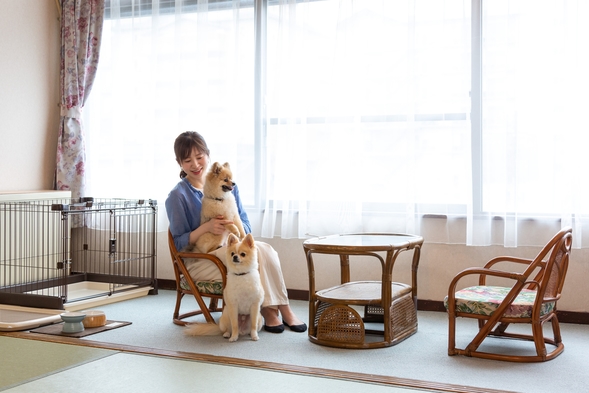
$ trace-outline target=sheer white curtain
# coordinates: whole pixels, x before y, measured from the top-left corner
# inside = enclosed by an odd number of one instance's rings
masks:
[[[278,232],[287,237],[348,232],[397,232],[424,233],[422,226],[423,214],[435,214],[449,218],[433,222],[427,236],[429,241],[464,242],[463,229],[453,233],[450,229],[455,217],[464,217],[471,193],[470,156],[470,2],[425,0],[407,1],[338,0],[309,2],[282,1],[268,9],[267,140],[268,182],[263,235],[270,236]]]
[[[428,242],[459,243],[473,245],[541,245],[564,224],[574,226],[576,247],[587,246],[589,198],[583,171],[588,126],[583,117],[589,104],[588,92],[589,10],[586,1],[478,0],[274,0],[270,1],[220,0],[111,0],[107,5],[101,55],[96,81],[84,114],[88,132],[88,188],[92,197],[150,197],[160,201],[160,231],[167,228],[162,202],[179,178],[172,147],[174,138],[184,130],[196,130],[205,135],[215,161],[231,162],[256,236],[293,238],[347,232],[409,232],[423,235]],[[266,4],[267,24],[255,25],[253,7]],[[260,97],[261,107],[254,107],[255,97]]]
[[[238,1],[228,2],[219,8],[205,1],[166,1],[112,0],[107,2],[101,58],[94,90],[84,116],[89,129],[88,154],[88,196],[102,197],[147,198],[159,200],[159,231],[168,229],[163,203],[168,193],[179,179],[179,167],[175,161],[172,141],[183,131],[192,130],[200,132],[208,142],[213,160],[231,163],[240,182],[243,198],[251,201],[254,191],[251,164],[254,152],[253,111],[253,7],[240,9]]]
[[[589,144],[589,127],[586,116],[589,105],[589,26],[589,3],[585,1],[561,1],[503,0],[483,2],[483,36],[482,89],[483,93],[482,140],[482,210],[487,214],[477,219],[478,233],[486,235],[479,239],[481,243],[497,243],[513,246],[533,243],[533,235],[548,238],[557,226],[570,225],[574,230],[574,247],[588,246],[586,241],[589,207],[589,188],[586,181],[587,155],[586,148]]]

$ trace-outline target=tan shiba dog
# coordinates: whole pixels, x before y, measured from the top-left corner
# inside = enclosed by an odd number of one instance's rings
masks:
[[[203,190],[203,196],[201,212],[201,225],[209,221],[214,218],[221,216],[225,219],[233,221],[233,224],[226,225],[226,229],[242,240],[245,236],[245,232],[239,214],[234,196],[232,192],[235,183],[233,182],[231,169],[228,163],[222,165],[215,161],[207,174]],[[204,253],[208,253],[224,245],[226,240],[227,232],[222,235],[217,235],[209,232],[200,236],[195,246],[198,251]]]
[[[228,238],[227,255],[227,277],[226,286],[223,293],[224,308],[218,324],[210,323],[197,323],[186,325],[185,334],[197,336],[202,335],[212,335],[221,334],[231,342],[237,341],[239,335],[250,334],[252,340],[257,341],[259,332],[264,324],[260,311],[264,296],[264,291],[262,286],[258,269],[257,251],[253,236],[249,233],[241,243],[235,235],[230,234]]]

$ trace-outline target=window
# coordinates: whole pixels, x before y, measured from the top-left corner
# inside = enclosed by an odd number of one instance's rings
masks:
[[[98,75],[87,106],[89,188],[101,194],[116,190],[123,196],[148,196],[163,201],[177,180],[172,144],[179,132],[195,129],[205,135],[215,161],[230,162],[255,229],[264,236],[303,237],[308,234],[366,231],[426,233],[429,241],[521,245],[520,221],[549,219],[549,234],[555,225],[575,225],[578,246],[589,199],[582,180],[584,138],[589,133],[582,114],[587,106],[589,30],[583,22],[589,14],[588,6],[582,1],[497,0],[492,2],[453,0],[376,1],[372,0],[141,1],[121,0],[119,8],[108,2]]]

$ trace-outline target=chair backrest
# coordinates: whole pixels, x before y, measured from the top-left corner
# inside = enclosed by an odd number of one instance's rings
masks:
[[[173,237],[170,230],[168,230],[168,242],[170,254],[173,261],[175,260],[175,257],[177,253],[177,249],[176,249]]]
[[[184,275],[186,277],[190,277],[190,276],[182,258],[207,259],[215,263],[219,269],[223,278],[223,287],[225,287],[226,277],[226,269],[221,260],[212,254],[208,254],[189,252],[179,252],[176,247],[170,230],[168,230],[168,242],[170,253],[174,268],[177,280],[180,280],[180,275]]]
[[[168,241],[169,249],[174,269],[175,276],[177,285],[179,285],[181,277],[185,273],[179,263],[178,251],[176,248],[173,237],[170,230],[168,230]]]
[[[566,227],[559,231],[548,243],[537,256],[532,264],[527,269],[524,275],[530,276],[534,270],[539,270],[533,280],[527,281],[530,283],[529,288],[537,290],[537,302],[538,306],[545,302],[556,301],[560,298],[568,268],[569,259],[572,245],[572,228]]]
[[[176,248],[173,237],[170,230],[168,230],[168,241],[169,249],[172,261],[175,268],[176,269],[177,269],[178,257],[178,251]]]
[[[211,313],[214,312],[221,312],[224,307],[219,305],[219,300],[223,300],[223,290],[226,284],[226,268],[222,261],[213,254],[207,254],[187,252],[179,252],[176,248],[173,237],[170,230],[168,230],[168,242],[175,275],[177,296],[175,308],[173,316],[173,322],[178,325],[187,325],[186,319],[192,317],[202,314],[208,323],[216,323]],[[184,258],[199,259],[208,260],[218,267],[222,281],[202,281],[196,282],[192,279],[188,270],[184,262]],[[188,294],[193,295],[199,307],[198,309],[186,312],[180,313],[182,298]],[[210,300],[208,307],[203,298],[203,296]]]

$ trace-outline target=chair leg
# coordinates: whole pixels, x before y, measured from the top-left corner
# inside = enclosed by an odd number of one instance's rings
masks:
[[[554,338],[555,343],[558,344],[562,342],[562,340],[559,323],[557,316],[554,314],[551,319],[552,327]]]
[[[215,323],[214,319],[211,314],[209,310],[206,305],[202,299],[196,298],[197,301],[202,312],[202,314],[205,318],[208,324],[209,323]]]
[[[173,319],[175,320],[178,318],[179,314],[180,307],[181,305],[181,301],[184,295],[184,294],[179,291],[177,291],[177,294],[176,303],[173,315]]]
[[[449,316],[449,323],[448,344],[448,355],[451,356],[458,354],[455,348],[455,339],[456,321],[456,317],[453,315],[448,314]]]
[[[500,323],[493,331],[494,334],[497,335],[502,335],[507,329],[509,325],[509,323]]]
[[[538,322],[533,322],[532,325],[532,332],[537,354],[543,361],[546,360],[547,353],[545,341],[543,333],[542,323]]]
[[[465,349],[467,356],[471,356],[471,352],[476,352],[478,348],[482,343],[487,336],[489,336],[493,329],[496,324],[496,318],[492,318],[487,320],[479,330],[477,334]],[[479,320],[479,327],[480,323],[484,320]]]

